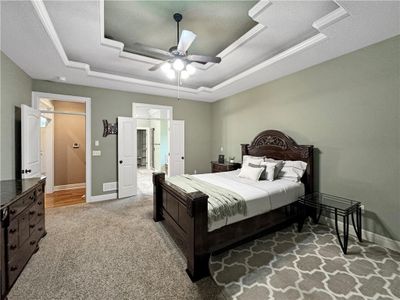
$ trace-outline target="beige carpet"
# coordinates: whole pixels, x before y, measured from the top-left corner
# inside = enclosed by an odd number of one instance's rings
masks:
[[[307,224],[300,234],[293,226],[250,242],[227,252],[212,257],[210,265],[212,275],[215,280],[233,299],[247,300],[260,299],[318,299],[322,300],[337,299],[400,299],[400,253],[389,250],[368,242],[358,243],[355,238],[350,237],[348,254],[344,255],[339,247],[337,239],[333,229],[322,225],[313,225]]]
[[[39,251],[32,258],[9,294],[9,300],[65,299],[218,299],[221,290],[210,277],[193,284],[185,273],[185,262],[181,254],[159,224],[152,221],[152,196],[139,196],[143,200],[135,201],[131,199],[111,201],[100,203],[48,209],[46,217],[47,235],[41,242]]]
[[[331,229],[322,226],[306,227],[300,235],[290,227],[211,258],[211,270],[217,284],[210,277],[193,284],[185,273],[186,263],[182,255],[161,225],[152,221],[152,197],[149,171],[141,174],[139,194],[137,198],[48,209],[46,217],[47,235],[40,243],[40,250],[32,258],[16,283],[9,296],[9,300],[44,299],[250,299],[355,299],[395,299],[400,297],[400,254],[368,243],[358,244],[353,240],[349,244],[349,256],[342,255]]]

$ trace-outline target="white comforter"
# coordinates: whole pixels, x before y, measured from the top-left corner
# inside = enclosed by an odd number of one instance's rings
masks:
[[[238,177],[239,170],[228,172],[212,173],[193,175],[202,180],[221,187],[235,192],[242,196],[246,200],[247,208],[247,215],[245,216],[239,214],[234,216],[228,217],[224,220],[214,222],[209,226],[208,231],[212,231],[224,226],[230,224],[255,216],[286,205],[297,200],[298,197],[304,194],[304,186],[301,182],[299,183],[289,181],[281,179],[270,182],[265,180],[259,181],[254,181]]]

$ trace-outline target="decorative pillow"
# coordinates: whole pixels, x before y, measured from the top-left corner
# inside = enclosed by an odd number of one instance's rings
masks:
[[[271,163],[275,163],[276,164],[274,172],[274,179],[277,179],[281,170],[282,169],[284,165],[284,161],[282,160],[277,160],[270,158],[265,158],[265,162]]]
[[[307,167],[307,163],[306,163],[302,161],[286,161],[285,160],[284,165],[279,174],[278,177],[280,179],[291,180],[289,181],[299,182],[301,179]]]
[[[249,179],[254,181],[258,181],[261,175],[261,174],[265,169],[265,168],[257,166],[255,167],[251,167],[247,165],[242,167],[240,172],[238,175],[238,177]]]
[[[248,166],[249,163],[251,163],[255,165],[258,165],[263,162],[265,157],[261,157],[246,155],[244,155],[242,161],[242,166]]]
[[[275,163],[271,163],[263,162],[261,164],[257,165],[250,163],[247,165],[254,168],[263,168],[263,171],[260,176],[259,180],[264,180],[273,181],[274,179],[274,172],[276,164]]]

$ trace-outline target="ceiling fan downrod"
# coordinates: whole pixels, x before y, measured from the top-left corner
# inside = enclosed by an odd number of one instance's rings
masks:
[[[183,17],[182,16],[180,13],[175,13],[173,16],[174,19],[177,23],[177,46],[179,43],[179,39],[180,35],[179,24]]]

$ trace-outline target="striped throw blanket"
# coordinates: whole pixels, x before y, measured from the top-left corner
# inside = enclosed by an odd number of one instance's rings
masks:
[[[179,187],[188,193],[200,191],[209,196],[208,201],[208,220],[209,226],[214,221],[225,219],[226,217],[238,214],[247,215],[247,210],[246,203],[243,197],[236,193],[229,190],[201,180],[191,175],[180,175],[168,178],[167,181]]]

